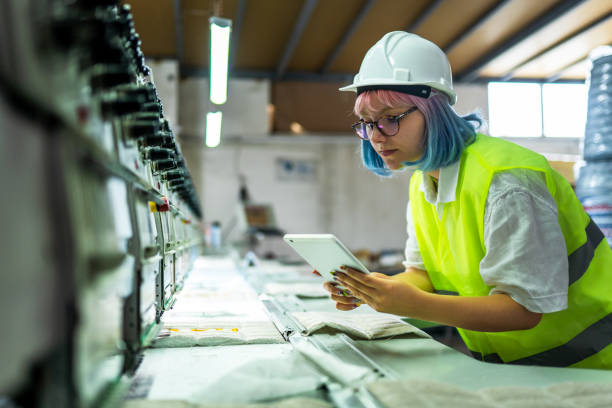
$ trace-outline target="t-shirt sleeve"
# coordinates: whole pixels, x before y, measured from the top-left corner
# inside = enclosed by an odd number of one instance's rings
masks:
[[[408,237],[406,242],[405,251],[405,259],[403,262],[404,268],[412,267],[424,270],[426,269],[423,261],[416,237],[416,233],[412,219],[410,207],[410,203],[408,203],[406,212],[407,230]]]
[[[485,283],[492,288],[490,294],[505,293],[532,312],[549,313],[567,309],[568,277],[568,264],[565,243],[557,218],[558,214],[556,204],[539,174],[533,171],[519,170],[512,173],[507,172],[496,175],[491,184],[485,210],[484,233],[486,253],[480,264],[480,273]]]

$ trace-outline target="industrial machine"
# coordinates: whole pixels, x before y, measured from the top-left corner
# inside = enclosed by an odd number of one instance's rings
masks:
[[[112,406],[128,376],[137,368],[143,348],[156,336],[161,315],[172,305],[175,293],[188,274],[203,242],[200,205],[177,138],[167,119],[150,71],[145,62],[129,8],[116,0],[76,1],[54,0],[8,0],[0,4],[0,154],[2,191],[11,195],[3,219],[0,321],[4,330],[1,355],[0,397],[18,406],[42,406],[73,407]]]

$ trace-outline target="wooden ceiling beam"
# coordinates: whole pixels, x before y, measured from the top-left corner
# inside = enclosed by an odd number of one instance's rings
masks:
[[[569,63],[559,69],[558,72],[550,76],[543,80],[543,82],[551,83],[556,81],[563,76],[563,73],[568,69],[572,67],[582,61],[589,56],[585,56]]]
[[[367,0],[362,7],[359,12],[334,49],[324,64],[323,68],[321,70],[321,74],[326,74],[329,70],[332,65],[340,54],[354,33],[365,18],[367,14],[376,1],[377,0]]]
[[[276,78],[280,78],[284,75],[289,62],[294,53],[301,38],[304,30],[319,0],[306,0],[302,7],[296,23],[293,28],[293,30],[276,70]]]
[[[470,27],[460,34],[449,44],[442,50],[448,54],[449,52],[478,29],[482,27],[487,21],[501,10],[505,6],[513,0],[501,0],[489,10],[481,17],[477,21],[476,23],[470,25]]]
[[[288,71],[278,80],[317,82],[346,82],[353,79],[353,73],[328,73],[324,74],[308,71]],[[261,79],[265,79],[276,80],[276,70],[261,70],[235,69],[232,73],[232,78]],[[200,77],[209,78],[209,69],[205,68],[183,66],[181,70],[181,77]]]
[[[179,67],[180,67],[183,61],[184,53],[183,29],[182,16],[182,11],[181,0],[174,0],[174,28],[175,32],[176,52],[176,57],[178,61]]]
[[[473,82],[478,76],[479,71],[491,61],[511,48],[527,38],[562,15],[568,12],[586,0],[563,0],[560,4],[552,8],[551,10],[535,20],[519,31],[520,32],[493,50],[484,55],[457,76],[456,80],[463,82]]]
[[[515,66],[502,78],[502,81],[506,81],[514,77],[517,70],[522,67],[545,54],[555,48],[584,33],[592,28],[608,19],[612,18],[612,12],[611,12],[604,15],[581,29],[573,33],[569,36],[564,38],[539,52],[535,55]],[[569,65],[573,65],[580,61],[575,61]],[[552,78],[559,74],[555,74],[548,78]],[[568,67],[563,67],[560,71],[564,69]]]
[[[445,1],[443,0],[436,0],[431,2],[420,15],[403,30],[411,33],[415,30]]]
[[[241,33],[246,13],[247,4],[247,0],[239,0],[238,4],[238,8],[235,20],[232,24],[232,30],[230,44],[229,67],[229,71],[232,72],[235,60],[236,52],[238,45],[239,38]]]

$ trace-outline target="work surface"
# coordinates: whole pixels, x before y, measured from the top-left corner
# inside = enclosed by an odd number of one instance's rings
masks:
[[[321,287],[321,282],[307,266],[286,266],[266,261],[246,268],[228,256],[200,257],[178,298],[174,308],[163,316],[163,327],[153,347],[145,351],[144,359],[134,378],[125,403],[125,407],[223,407],[262,406],[279,407],[414,407],[447,405],[473,407],[547,406],[564,407],[612,407],[612,371],[501,365],[480,362],[428,338],[426,334],[395,317],[378,313],[364,305],[350,312],[338,312]]]

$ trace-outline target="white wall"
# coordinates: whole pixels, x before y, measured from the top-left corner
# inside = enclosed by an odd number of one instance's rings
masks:
[[[181,108],[179,112],[179,122],[181,126],[181,135],[189,137],[204,137],[206,112],[217,111],[223,112],[222,134],[224,138],[238,135],[246,137],[256,135],[260,136],[269,134],[270,129],[267,112],[270,90],[270,83],[266,80],[246,80],[240,79],[230,80],[228,84],[228,101],[222,105],[216,105],[209,101],[209,93],[208,80],[201,78],[188,78],[180,81],[180,96]]]
[[[408,196],[408,185],[410,173],[406,172],[388,180],[375,176],[362,166],[359,154],[359,141],[315,144],[307,141],[292,141],[282,137],[283,141],[262,142],[258,144],[230,144],[214,149],[206,149],[203,155],[204,164],[201,170],[203,205],[204,214],[208,221],[219,220],[226,226],[230,224],[238,206],[239,174],[245,175],[251,199],[257,203],[268,203],[274,206],[278,226],[288,232],[297,233],[335,233],[349,247],[354,249],[367,248],[373,250],[389,248],[402,248],[405,241],[405,208]],[[312,181],[287,181],[279,179],[276,164],[277,158],[311,160],[317,164],[316,178]]]

